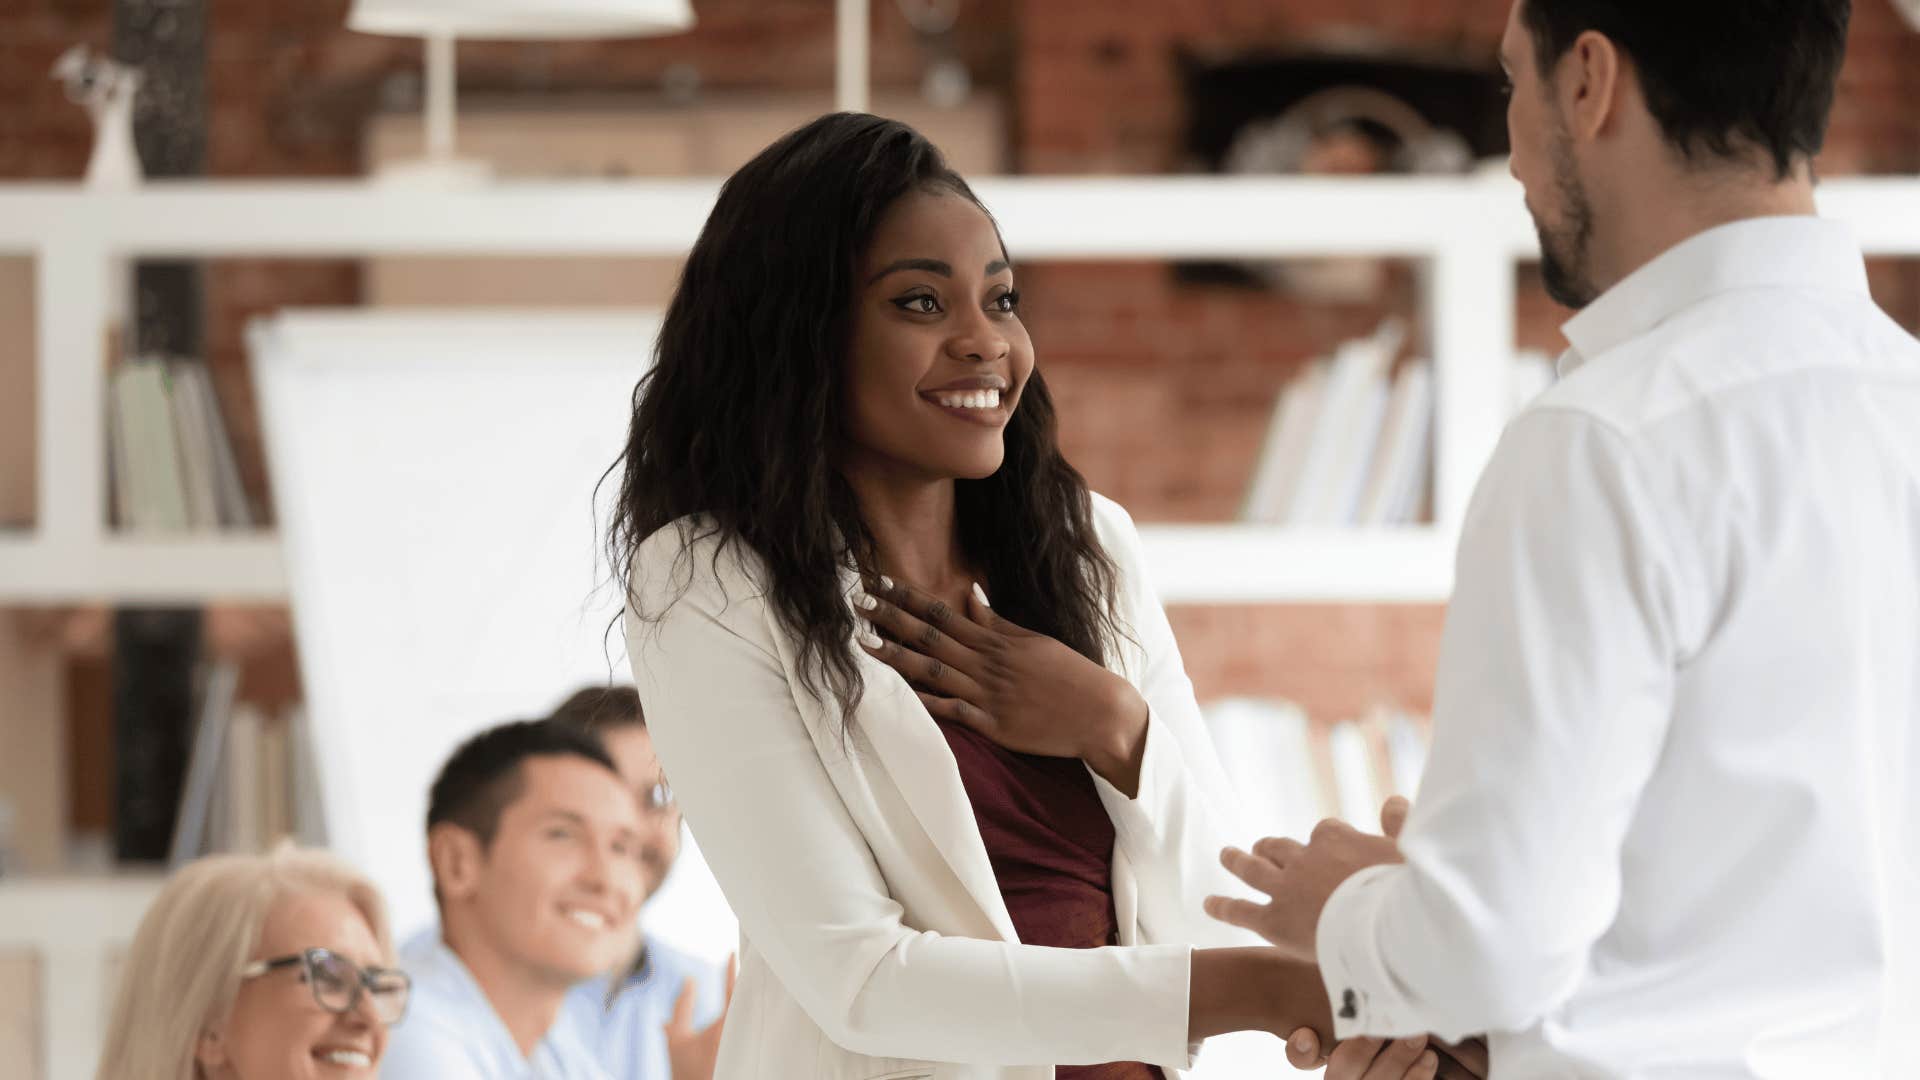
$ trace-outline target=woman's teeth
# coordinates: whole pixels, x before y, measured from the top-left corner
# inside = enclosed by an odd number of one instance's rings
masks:
[[[321,1059],[332,1064],[358,1068],[369,1068],[372,1063],[371,1057],[364,1052],[347,1050],[333,1050],[320,1053]]]
[[[934,399],[945,408],[997,409],[1000,405],[1001,391],[993,389],[971,391],[935,393]]]

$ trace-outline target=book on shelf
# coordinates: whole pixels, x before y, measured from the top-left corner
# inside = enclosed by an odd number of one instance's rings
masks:
[[[1206,720],[1243,810],[1247,825],[1258,835],[1306,835],[1321,816],[1322,796],[1314,765],[1308,717],[1300,707],[1287,701],[1238,698],[1214,702],[1205,709]]]
[[[165,362],[153,359],[136,359],[124,363],[113,379],[113,422],[119,431],[117,441],[126,493],[123,503],[128,515],[121,523],[134,531],[185,532],[190,522],[187,495],[182,476],[181,452],[171,406]]]
[[[1282,523],[1298,485],[1328,376],[1329,362],[1323,359],[1310,363],[1304,372],[1292,380],[1282,392],[1273,414],[1242,516],[1245,521],[1259,523]]]
[[[1360,723],[1348,719],[1334,723],[1328,732],[1327,747],[1335,785],[1340,817],[1361,831],[1374,831],[1378,829],[1380,807],[1391,793],[1382,785],[1366,733]]]
[[[1285,524],[1326,527],[1345,524],[1342,517],[1352,474],[1366,468],[1365,458],[1378,431],[1377,419],[1369,431],[1368,416],[1376,412],[1375,403],[1405,333],[1396,320],[1388,320],[1373,336],[1343,344],[1335,355],[1302,465],[1300,478],[1284,516]]]
[[[1275,406],[1240,517],[1245,522],[1331,528],[1382,528],[1418,524],[1430,499],[1435,461],[1434,441],[1437,388],[1433,361],[1416,357],[1394,367],[1405,331],[1390,319],[1372,337],[1343,344],[1332,358],[1317,359],[1283,389]],[[1539,351],[1521,351],[1511,374],[1510,401],[1516,413],[1554,381],[1553,361]]]
[[[239,666],[226,661],[209,665],[201,680],[196,732],[170,848],[169,862],[175,867],[212,848],[214,838],[214,814],[225,809],[216,804],[215,796],[222,783],[221,769],[227,744],[228,724],[239,682]]]
[[[170,856],[172,836],[178,817],[191,747],[194,706],[194,672],[199,660],[203,622],[198,610],[124,609],[115,612],[112,674],[115,753],[113,815],[114,847],[117,859],[124,862],[163,862]]]
[[[314,741],[310,717],[304,705],[296,703],[286,709],[284,719],[289,741],[289,768],[290,822],[291,834],[298,843],[311,847],[326,847],[330,838],[326,824],[318,755]]]
[[[241,484],[237,462],[208,372],[200,362],[138,356],[123,363],[113,375],[108,422],[111,478],[115,516],[121,528],[135,532],[201,532],[250,527],[254,520]]]
[[[1242,513],[1243,521],[1327,528],[1402,522],[1386,513],[1397,508],[1404,481],[1399,469],[1430,469],[1431,459],[1411,460],[1426,441],[1418,437],[1423,423],[1430,429],[1431,418],[1411,415],[1421,405],[1431,413],[1430,375],[1407,375],[1407,371],[1428,371],[1424,361],[1403,365],[1401,377],[1390,378],[1405,337],[1404,325],[1390,318],[1370,337],[1342,344],[1333,357],[1316,360],[1280,393]],[[1418,512],[1417,504],[1404,518],[1410,522]],[[1385,458],[1396,471],[1382,473]]]
[[[262,731],[264,719],[259,709],[245,704],[235,706],[229,717],[228,750],[224,760],[227,790],[225,803],[226,815],[221,835],[221,850],[240,852],[258,852],[266,846],[266,828],[263,820],[262,763],[265,746]]]
[[[1361,527],[1378,527],[1409,524],[1417,520],[1432,480],[1434,393],[1432,365],[1428,359],[1416,359],[1404,364],[1394,379],[1378,443],[1354,520]]]
[[[1304,839],[1322,818],[1340,818],[1365,831],[1378,831],[1381,804],[1395,794],[1413,797],[1426,756],[1427,732],[1423,722],[1398,709],[1378,708],[1361,718],[1316,723],[1299,704],[1277,699],[1238,697],[1209,702],[1203,709],[1209,732],[1239,799],[1249,827],[1261,835],[1281,835]]]
[[[255,704],[237,700],[238,670],[228,663],[211,664],[202,682],[198,727],[170,858],[174,866],[213,852],[259,852],[288,837],[310,846],[325,846],[326,833],[320,815],[311,743],[303,709],[294,705],[276,718]]]
[[[1424,726],[1410,715],[1397,711],[1390,714],[1385,721],[1385,741],[1390,774],[1395,792],[1410,799],[1417,794],[1427,759],[1429,736]]]

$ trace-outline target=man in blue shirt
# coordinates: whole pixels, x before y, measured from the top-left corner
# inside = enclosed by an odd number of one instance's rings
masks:
[[[570,988],[630,955],[633,924],[643,892],[642,821],[636,801],[598,739],[567,725],[548,720],[505,724],[479,734],[455,751],[432,786],[427,837],[441,925],[405,945],[400,961],[414,981],[409,1016],[392,1031],[382,1067],[384,1080],[607,1080],[594,1050],[558,1019]]]
[[[561,1022],[582,1043],[594,1048],[612,1080],[711,1080],[730,983],[714,967],[642,929],[638,952],[615,973],[603,974],[577,986],[568,997]],[[575,693],[554,711],[552,719],[598,737],[638,799],[642,817],[640,858],[644,871],[644,896],[651,896],[665,878],[679,852],[681,818],[652,746],[638,698],[632,687],[591,687]]]

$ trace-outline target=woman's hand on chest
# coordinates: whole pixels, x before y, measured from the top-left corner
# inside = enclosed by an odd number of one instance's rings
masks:
[[[973,728],[1010,750],[1037,755],[1080,758],[1109,783],[1131,797],[1137,788],[1148,718],[1147,702],[1126,679],[1049,636],[1022,628],[994,613],[977,584],[963,612],[923,591],[882,578],[854,597],[857,609],[875,630],[863,630],[861,647],[905,677],[933,716]]]

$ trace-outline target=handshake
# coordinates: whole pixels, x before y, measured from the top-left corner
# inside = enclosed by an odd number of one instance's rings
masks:
[[[1382,836],[1364,834],[1340,821],[1321,821],[1306,844],[1287,838],[1268,837],[1255,844],[1252,853],[1229,847],[1220,854],[1223,866],[1237,877],[1269,898],[1263,902],[1211,895],[1204,908],[1212,918],[1258,933],[1292,961],[1313,971],[1317,963],[1316,928],[1329,897],[1346,878],[1368,867],[1403,861],[1396,843],[1410,808],[1406,799],[1397,796],[1384,803],[1381,813]],[[1301,1070],[1327,1066],[1326,1080],[1422,1080],[1433,1077],[1485,1077],[1490,1069],[1485,1039],[1474,1038],[1454,1045],[1424,1036],[1397,1039],[1353,1038],[1340,1043],[1328,1054],[1313,1026],[1303,1026],[1287,1040],[1289,1063]]]

